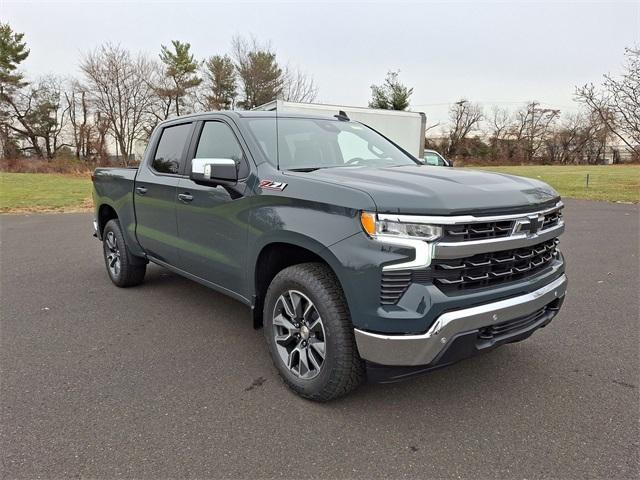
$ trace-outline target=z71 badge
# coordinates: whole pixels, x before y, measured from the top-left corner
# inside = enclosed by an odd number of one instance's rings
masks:
[[[259,183],[260,188],[271,190],[283,191],[286,187],[289,184],[282,182],[276,182],[269,180],[263,180]]]

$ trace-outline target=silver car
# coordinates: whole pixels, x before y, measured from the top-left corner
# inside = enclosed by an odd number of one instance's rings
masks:
[[[426,165],[437,166],[451,167],[453,163],[446,159],[435,150],[425,150],[422,159]]]

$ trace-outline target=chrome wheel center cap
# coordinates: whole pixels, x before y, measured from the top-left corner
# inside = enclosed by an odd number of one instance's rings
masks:
[[[300,331],[301,333],[301,337],[305,340],[307,340],[309,338],[310,334],[310,332],[307,326],[302,326]]]

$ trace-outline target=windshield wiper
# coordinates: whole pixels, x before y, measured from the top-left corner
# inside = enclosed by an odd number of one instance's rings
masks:
[[[303,168],[293,168],[287,169],[287,171],[302,172],[312,172],[319,169],[324,168],[329,168],[327,167],[307,167]]]

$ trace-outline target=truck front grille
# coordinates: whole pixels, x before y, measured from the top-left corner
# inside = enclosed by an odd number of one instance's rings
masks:
[[[478,223],[466,224],[448,225],[444,227],[444,236],[443,241],[449,242],[453,242],[485,239],[490,238],[507,237],[510,235],[514,225],[514,221],[502,221],[500,222]]]
[[[516,280],[533,275],[547,267],[557,255],[557,249],[558,239],[554,239],[529,247],[482,254],[454,260],[434,260],[427,276],[442,290],[447,292],[454,290],[475,289]],[[415,272],[415,280],[425,280],[423,272]]]
[[[557,247],[559,240],[554,239],[529,247],[476,255],[470,257],[452,260],[435,259],[430,267],[423,270],[386,271],[382,273],[380,303],[384,305],[396,304],[412,283],[427,284],[433,283],[445,293],[470,290],[497,285],[519,280],[536,274],[544,270],[558,255]]]
[[[553,207],[521,214],[507,214],[483,217],[470,215],[438,216],[384,215],[394,221],[413,223],[425,223],[442,226],[442,236],[434,243],[430,258],[421,253],[424,267],[419,267],[420,261],[414,262],[415,269],[397,270],[384,266],[382,270],[380,301],[382,305],[396,305],[412,284],[434,285],[447,295],[505,284],[537,275],[548,269],[560,255],[557,246],[559,242],[557,237],[565,230],[561,211],[564,206],[559,200]]]
[[[509,237],[512,233],[515,224],[515,220],[506,220],[502,221],[488,222],[480,223],[476,222],[472,223],[448,225],[444,226],[444,233],[442,241],[447,242],[459,242],[497,238]],[[563,216],[560,210],[556,210],[543,215],[543,219],[540,230],[544,230],[556,226]]]

